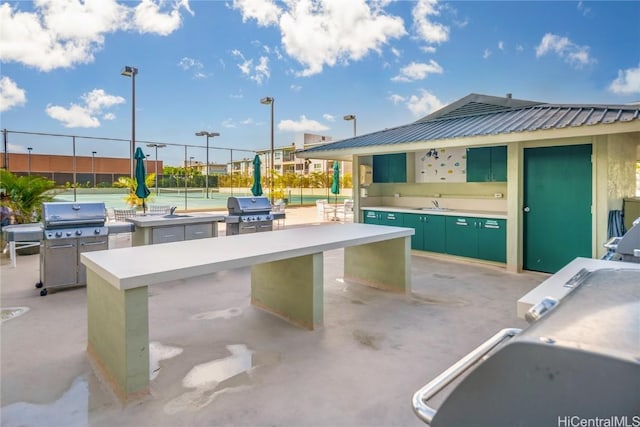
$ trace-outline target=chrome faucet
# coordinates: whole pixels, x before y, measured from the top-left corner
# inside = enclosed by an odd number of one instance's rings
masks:
[[[439,206],[439,202],[436,200],[432,200],[432,203],[436,209],[437,209],[441,208]]]
[[[177,206],[173,206],[175,207],[170,207],[170,215],[174,215],[175,211],[177,208]]]

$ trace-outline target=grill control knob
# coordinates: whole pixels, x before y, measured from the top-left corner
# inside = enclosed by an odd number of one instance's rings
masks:
[[[94,234],[100,234],[100,230],[101,229],[98,228],[94,229]]]
[[[82,235],[82,230],[79,229],[75,231],[75,234],[78,236]]]
[[[61,237],[62,236],[62,232],[59,231],[55,233],[56,238],[57,237]]]
[[[66,232],[66,236],[71,236],[72,234],[72,232],[68,231],[70,232]]]

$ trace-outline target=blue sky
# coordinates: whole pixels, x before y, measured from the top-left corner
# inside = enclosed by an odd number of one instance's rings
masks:
[[[39,0],[0,3],[0,126],[10,130],[129,139],[131,131],[131,79],[119,75],[125,64],[139,68],[136,80],[136,140],[204,145],[206,140],[193,134],[201,130],[221,133],[210,143],[214,146],[251,150],[268,148],[270,140],[270,109],[258,101],[266,95],[275,98],[275,146],[289,145],[302,132],[316,133],[340,139],[353,135],[353,123],[342,120],[344,115],[356,114],[358,135],[409,123],[473,92],[555,103],[621,103],[640,102],[640,1],[470,2],[325,0],[273,1],[264,0],[190,1]],[[10,135],[10,152],[26,152],[27,145],[42,153],[71,153],[70,140]],[[77,148],[77,155],[129,156],[127,142],[82,139]],[[166,163],[178,165],[184,157],[184,149],[167,147],[159,155]],[[212,151],[212,161],[229,161],[229,152]],[[204,150],[190,149],[188,156],[204,161]],[[240,151],[233,158],[248,156]]]

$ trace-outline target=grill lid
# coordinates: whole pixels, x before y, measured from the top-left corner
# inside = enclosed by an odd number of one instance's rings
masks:
[[[268,198],[264,197],[229,197],[227,203],[228,211],[230,215],[256,214],[257,213],[269,213],[271,209],[271,205]]]
[[[43,222],[45,229],[79,226],[100,226],[104,225],[106,216],[106,208],[104,202],[48,202],[43,204],[42,210],[43,214]]]

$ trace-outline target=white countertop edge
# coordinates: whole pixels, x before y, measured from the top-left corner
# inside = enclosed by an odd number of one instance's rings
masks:
[[[423,215],[461,216],[467,216],[483,218],[500,219],[507,219],[507,216],[506,212],[496,211],[482,211],[451,209],[453,210],[424,210],[416,208],[385,206],[369,206],[367,207],[360,207],[360,210],[366,210],[390,212],[405,213]]]
[[[212,222],[221,222],[225,220],[225,216],[221,215],[205,214],[186,214],[190,216],[186,216],[175,218],[167,218],[162,215],[158,215],[138,216],[125,219],[132,223],[137,227],[143,228],[148,227],[197,224]]]
[[[365,224],[337,224],[333,225],[314,226],[262,233],[210,238],[91,252],[81,254],[81,262],[116,288],[124,290],[198,276],[216,272],[318,253],[330,250],[412,236],[415,231],[409,228],[384,226]],[[145,267],[137,268],[131,264],[132,260],[139,260]],[[159,257],[173,254],[162,262],[158,262]],[[249,245],[259,246],[251,250],[247,249]],[[277,241],[272,241],[268,237],[275,237]],[[340,231],[348,232],[348,236]]]
[[[517,302],[517,316],[523,319],[527,311],[546,297],[551,297],[560,300],[566,296],[572,289],[563,285],[583,268],[589,271],[593,271],[601,269],[640,269],[640,263],[636,263],[606,260],[578,257],[523,296]]]

